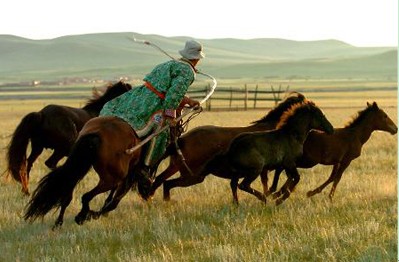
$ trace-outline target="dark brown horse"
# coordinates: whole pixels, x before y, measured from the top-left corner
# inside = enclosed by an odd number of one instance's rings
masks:
[[[206,170],[209,160],[225,152],[233,138],[239,134],[245,132],[250,132],[274,129],[279,121],[282,114],[294,104],[305,101],[305,97],[301,93],[292,92],[263,118],[246,127],[234,127],[204,126],[198,127],[188,132],[178,139],[178,145],[186,161],[182,161],[181,155],[177,153],[174,147],[170,147],[169,153],[171,157],[169,165],[166,170],[161,173],[156,179],[153,185],[152,195],[160,185],[164,184],[164,200],[170,200],[170,190],[175,187],[185,187],[200,183],[205,179],[204,170]],[[180,177],[170,180],[166,180],[179,171],[180,171]],[[190,170],[186,169],[188,165]]]
[[[376,102],[372,104],[367,103],[367,107],[358,113],[357,117],[355,118],[343,128],[336,128],[333,134],[327,134],[322,132],[314,131],[310,132],[304,144],[304,149],[303,156],[297,160],[297,167],[304,168],[311,168],[318,164],[327,165],[334,165],[329,178],[320,186],[315,189],[308,192],[306,196],[310,197],[321,192],[328,184],[333,183],[329,196],[332,201],[337,185],[341,178],[343,173],[353,160],[360,156],[362,147],[368,140],[373,132],[377,130],[388,132],[393,135],[397,133],[398,128],[385,112],[379,108]],[[279,176],[283,169],[279,168],[276,170],[272,186],[267,194],[275,192],[277,187]],[[277,197],[282,193],[279,192],[274,195]],[[267,183],[263,186],[267,190]]]
[[[90,119],[97,116],[105,103],[131,89],[131,85],[123,82],[118,82],[115,84],[109,85],[103,95],[95,94],[93,98],[82,108],[75,108],[67,106],[57,105],[49,105],[37,112],[31,112],[24,117],[13,133],[12,138],[9,144],[7,153],[8,171],[16,181],[21,182],[23,192],[29,194],[28,184],[30,171],[35,161],[45,148],[53,149],[52,155],[45,161],[45,165],[51,169],[55,168],[59,161],[70,152],[71,148],[84,124]],[[30,157],[26,158],[26,153],[29,141],[31,145]]]
[[[283,114],[280,121],[275,130],[243,133],[236,137],[232,142],[227,152],[221,156],[212,160],[207,171],[222,177],[231,179],[231,186],[233,190],[234,199],[237,200],[237,188],[254,195],[262,201],[267,201],[264,194],[251,188],[251,184],[259,175],[267,170],[271,170],[277,167],[283,167],[289,178],[287,186],[283,191],[282,197],[278,199],[276,203],[280,204],[287,198],[294,189],[300,178],[296,166],[296,159],[302,155],[303,145],[308,134],[311,129],[323,130],[328,133],[333,133],[333,128],[320,109],[312,101],[307,101],[295,105],[289,110]],[[239,185],[238,182],[240,178],[244,178]]]
[[[94,188],[82,196],[82,209],[75,218],[76,223],[83,224],[87,219],[96,218],[116,208],[119,202],[131,187],[134,181],[139,181],[138,185],[139,193],[145,193],[142,195],[147,195],[151,185],[151,178],[140,176],[139,167],[141,148],[129,154],[126,150],[131,148],[140,142],[134,131],[127,122],[115,117],[97,117],[88,121],[81,131],[65,163],[52,171],[47,175],[41,179],[30,200],[27,206],[24,218],[31,221],[44,216],[52,209],[60,207],[60,212],[54,226],[57,227],[62,225],[65,211],[71,201],[74,189],[80,180],[87,174],[92,166],[99,176],[99,182]],[[97,212],[90,210],[89,202],[97,195],[108,191],[116,192],[108,197],[102,209]]]

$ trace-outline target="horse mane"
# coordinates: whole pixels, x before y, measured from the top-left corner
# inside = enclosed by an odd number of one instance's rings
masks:
[[[284,112],[280,118],[280,120],[277,124],[276,127],[276,129],[281,129],[287,126],[289,126],[291,117],[296,114],[297,114],[306,109],[308,109],[316,106],[315,103],[310,100],[305,100],[305,101],[293,104],[289,109]]]
[[[355,127],[361,123],[368,115],[371,112],[379,110],[379,108],[376,102],[374,102],[371,104],[367,103],[367,107],[364,109],[360,111],[354,116],[352,118],[348,123],[346,123],[344,127],[347,128],[351,128]]]
[[[280,120],[280,118],[285,111],[290,108],[293,104],[300,103],[306,100],[305,96],[299,92],[293,91],[289,93],[288,93],[282,101],[276,106],[269,111],[267,115],[260,119],[251,123],[252,124],[258,124],[267,122],[278,121]]]
[[[99,90],[95,87],[93,87],[92,90],[92,98],[89,100],[96,100],[100,98],[100,97],[105,93]],[[111,87],[113,85],[109,85],[105,88],[107,89]]]
[[[117,87],[125,87],[125,92],[131,89],[132,87],[131,85],[122,81],[118,81],[117,83],[113,84],[110,82],[106,85],[105,90],[104,92],[99,91],[95,86],[92,90],[92,98],[89,99],[84,107],[82,107],[86,109],[97,105],[98,104],[102,104],[110,100],[110,98],[116,97],[117,95],[122,93],[122,89]]]

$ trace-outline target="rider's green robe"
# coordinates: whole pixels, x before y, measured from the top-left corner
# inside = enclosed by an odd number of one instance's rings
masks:
[[[163,125],[163,113],[176,110],[186,93],[188,88],[195,79],[195,71],[191,64],[187,62],[179,60],[170,60],[155,67],[152,72],[145,76],[144,81],[149,83],[158,91],[165,94],[164,100],[144,85],[140,85],[112,100],[106,103],[100,113],[100,116],[115,116],[124,120],[141,136],[145,136],[154,131],[153,125],[150,123],[155,123],[159,125]],[[150,160],[151,164],[157,161],[163,154],[166,148],[169,136],[168,130],[164,130],[151,144],[150,149],[151,153]]]

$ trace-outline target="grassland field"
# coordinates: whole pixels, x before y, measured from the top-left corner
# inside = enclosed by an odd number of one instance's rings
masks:
[[[88,222],[82,226],[75,224],[74,217],[80,209],[80,197],[97,183],[97,175],[92,170],[75,189],[74,198],[66,213],[63,227],[59,230],[51,231],[57,212],[51,212],[43,219],[30,224],[23,220],[22,215],[28,199],[20,191],[20,185],[5,175],[0,177],[0,261],[308,261],[398,261],[397,246],[398,234],[397,221],[397,137],[383,132],[374,132],[364,147],[361,156],[353,162],[345,172],[332,202],[328,198],[330,186],[322,193],[311,198],[306,198],[306,193],[326,180],[332,170],[331,166],[317,166],[311,169],[300,169],[301,180],[296,189],[283,205],[276,207],[272,199],[265,205],[251,195],[239,191],[240,206],[233,205],[229,181],[211,175],[201,184],[187,188],[172,189],[172,202],[162,201],[162,187],[158,190],[151,202],[143,202],[133,190],[121,202],[117,210],[98,220]],[[341,127],[366,106],[366,102],[376,101],[397,124],[397,95],[396,91],[341,92],[323,93],[302,92],[322,108],[328,118],[335,127]],[[5,156],[10,136],[24,115],[37,110],[50,103],[64,104],[80,107],[85,101],[65,98],[54,101],[43,99],[29,100],[0,100],[0,172],[6,169]],[[189,123],[189,129],[202,125],[243,126],[264,116],[269,109],[226,112],[203,112]],[[32,192],[39,180],[49,172],[43,163],[50,153],[46,151],[35,164],[31,173],[30,188]],[[106,196],[100,196],[92,201],[92,209],[99,209]],[[261,189],[260,181],[256,180],[254,187]],[[166,160],[161,169],[167,166]]]

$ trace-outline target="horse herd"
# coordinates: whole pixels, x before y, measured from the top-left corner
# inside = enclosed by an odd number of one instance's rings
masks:
[[[393,135],[397,133],[397,127],[384,111],[374,102],[359,112],[355,118],[343,128],[334,128],[319,108],[302,94],[294,92],[289,95],[262,118],[245,127],[200,126],[191,130],[177,139],[177,146],[173,142],[168,148],[164,158],[170,157],[169,165],[162,173],[155,177],[145,177],[141,175],[140,166],[141,148],[133,152],[127,150],[140,143],[140,139],[126,122],[116,117],[98,117],[101,108],[109,100],[131,89],[129,84],[119,82],[109,86],[104,94],[95,96],[82,109],[56,105],[48,105],[40,111],[27,114],[16,128],[9,145],[7,155],[8,171],[14,179],[22,184],[22,192],[29,194],[28,184],[30,172],[34,162],[45,148],[53,149],[53,153],[44,163],[52,170],[40,180],[27,205],[24,218],[31,221],[44,216],[51,210],[59,207],[60,211],[53,228],[62,226],[65,211],[72,199],[74,189],[81,179],[93,168],[99,176],[99,182],[94,188],[82,196],[82,209],[75,218],[76,223],[81,224],[92,218],[97,218],[115,209],[121,200],[132,187],[136,183],[140,196],[146,200],[153,196],[157,188],[163,185],[163,198],[169,201],[171,188],[186,187],[200,183],[210,174],[230,180],[233,201],[238,204],[237,189],[244,190],[266,203],[266,197],[272,195],[278,205],[288,198],[301,178],[296,168],[310,168],[318,164],[334,166],[330,176],[321,186],[307,193],[309,197],[321,192],[328,184],[333,183],[329,196],[331,200],[343,173],[353,160],[360,156],[362,147],[367,141],[375,130],[386,131]],[[111,191],[100,211],[94,211],[90,209],[89,203],[96,195]],[[252,188],[250,184],[260,175],[264,192]],[[280,174],[284,170],[288,179],[277,192],[277,187]],[[276,170],[272,185],[268,188],[268,171]],[[57,167],[58,162],[67,155],[65,163]],[[26,157],[29,141],[31,145],[31,154]],[[180,173],[179,177],[170,179],[176,172]]]

